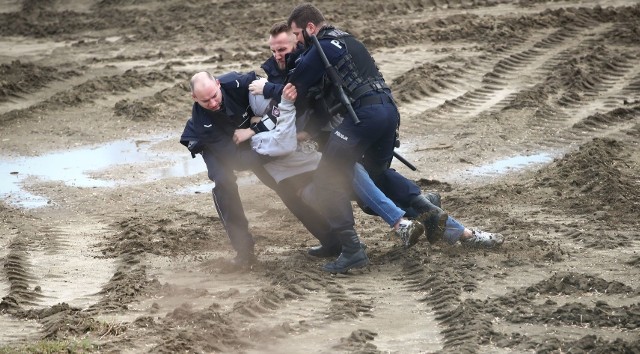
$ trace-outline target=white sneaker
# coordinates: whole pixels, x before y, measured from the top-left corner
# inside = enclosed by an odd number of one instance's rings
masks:
[[[461,239],[461,243],[466,246],[470,247],[483,248],[492,248],[500,246],[504,241],[504,236],[498,233],[491,233],[479,230],[472,230],[472,237],[467,239]]]
[[[400,238],[405,248],[408,248],[416,244],[420,236],[424,233],[424,229],[423,225],[419,222],[415,220],[404,220],[400,222],[398,229],[395,230],[396,235]]]

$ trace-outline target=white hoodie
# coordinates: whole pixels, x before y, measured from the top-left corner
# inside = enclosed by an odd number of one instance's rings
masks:
[[[251,136],[251,147],[260,154],[280,157],[264,165],[267,171],[278,183],[282,180],[299,174],[315,170],[318,165],[321,155],[315,147],[315,143],[308,141],[298,142],[296,135],[296,110],[293,102],[282,98],[280,104],[271,108],[277,110],[270,113],[278,119],[273,129]],[[258,94],[250,101],[253,112],[257,115],[264,116],[268,113],[264,111],[270,107],[269,100]]]

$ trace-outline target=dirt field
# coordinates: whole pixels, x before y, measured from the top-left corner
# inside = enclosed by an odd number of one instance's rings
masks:
[[[325,261],[306,256],[306,248],[317,244],[274,194],[248,174],[238,174],[243,201],[256,240],[259,264],[247,272],[229,272],[222,266],[233,254],[211,199],[211,186],[201,160],[194,160],[177,141],[192,108],[187,79],[195,72],[255,71],[270,54],[265,34],[272,23],[286,18],[296,1],[114,0],[4,0],[0,6],[0,236],[0,352],[209,353],[475,353],[640,353],[640,6],[636,0],[589,1],[481,0],[319,1],[315,3],[335,25],[357,35],[368,45],[398,100],[402,116],[400,153],[419,168],[416,173],[395,160],[394,167],[429,191],[440,191],[445,209],[468,227],[503,233],[507,239],[501,248],[487,251],[423,242],[405,251],[382,220],[354,208],[356,227],[372,261],[370,267],[334,277],[319,270]]]

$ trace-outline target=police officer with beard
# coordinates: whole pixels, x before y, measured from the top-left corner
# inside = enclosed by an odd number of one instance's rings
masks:
[[[307,50],[296,59],[295,67],[288,80],[296,87],[299,99],[306,97],[312,100],[316,120],[321,117],[331,123],[334,111],[325,108],[337,107],[340,102],[335,87],[328,81],[324,62],[318,49],[310,40],[310,36],[316,36],[324,54],[338,74],[343,89],[350,101],[359,123],[346,114],[346,107],[342,107],[342,118],[332,130],[324,147],[322,158],[314,176],[312,187],[305,190],[302,197],[310,203],[316,202],[325,215],[342,246],[342,251],[336,260],[324,265],[323,270],[333,273],[343,273],[350,269],[367,266],[369,260],[355,230],[349,191],[355,163],[360,161],[376,184],[389,179],[388,173],[396,140],[396,132],[400,117],[390,91],[370,54],[363,44],[351,35],[328,24],[320,11],[311,4],[301,4],[294,9],[286,21],[299,42],[305,44]],[[446,213],[423,197],[412,200],[414,207],[422,212],[421,221],[434,232],[436,237],[441,237],[447,218]],[[402,187],[413,183],[403,177],[394,182]]]
[[[388,88],[372,57],[362,43],[347,33],[328,25],[322,13],[311,4],[303,4],[294,8],[287,21],[298,42],[305,44],[307,48],[298,59],[289,80],[297,89],[298,97],[305,97],[310,92],[327,92],[323,97],[313,97],[331,101],[331,93],[326,87],[326,69],[317,48],[310,43],[308,36],[315,35],[330,62],[337,70],[343,82],[343,86],[353,103],[353,107],[360,123],[356,124],[352,119],[346,118],[332,131],[324,148],[322,158],[315,173],[311,190],[307,189],[303,197],[318,204],[325,215],[342,246],[342,251],[336,260],[324,265],[323,270],[333,273],[341,273],[368,265],[369,260],[355,230],[349,191],[355,163],[365,156],[363,161],[373,180],[392,159],[395,140],[395,131],[399,121],[399,115]],[[316,115],[329,119],[330,113],[318,114],[320,106],[332,107],[338,101],[321,103],[315,100]],[[380,172],[372,173],[378,165]]]
[[[249,85],[249,89],[253,95],[262,95],[268,99],[274,99],[279,102],[287,79],[287,60],[298,54],[304,49],[302,45],[297,43],[296,39],[291,32],[286,22],[277,22],[270,28],[268,44],[273,55],[262,64],[261,67],[267,75],[266,79],[262,78],[254,81]]]

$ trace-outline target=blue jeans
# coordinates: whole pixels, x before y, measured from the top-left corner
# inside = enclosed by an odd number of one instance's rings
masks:
[[[395,130],[400,118],[394,103],[380,99],[382,103],[369,106],[353,107],[361,123],[357,125],[349,118],[345,118],[340,125],[331,132],[323,151],[322,157],[314,174],[313,183],[314,189],[312,198],[330,224],[332,232],[336,233],[354,229],[353,211],[351,206],[352,184],[355,164],[364,156],[373,161],[377,161],[379,165],[384,165],[392,159],[395,140]]]
[[[418,216],[417,212],[409,207],[402,209],[395,204],[392,200],[375,185],[365,169],[360,163],[356,163],[354,170],[353,188],[357,197],[376,214],[385,220],[390,226],[394,226],[397,221],[404,216],[410,218],[414,218]],[[396,178],[387,178],[388,182],[385,186],[385,191],[389,191],[392,195],[398,189],[403,193],[398,193],[397,199],[406,199],[405,195],[410,196],[416,193],[420,193],[419,187],[412,183],[407,184],[410,187],[403,186],[408,183],[401,183],[407,179],[392,170],[387,170],[386,177],[394,176]],[[443,237],[446,242],[450,244],[454,244],[459,241],[464,231],[465,227],[453,217],[449,216],[446,223]],[[413,185],[415,188],[409,188]]]
[[[446,242],[452,245],[459,241],[464,231],[465,227],[459,222],[455,219],[453,217],[449,216],[446,223],[443,238]]]
[[[374,211],[379,216],[392,227],[404,216],[405,211],[396,206],[373,182],[365,169],[360,163],[356,163],[354,169],[353,189],[358,199]]]

